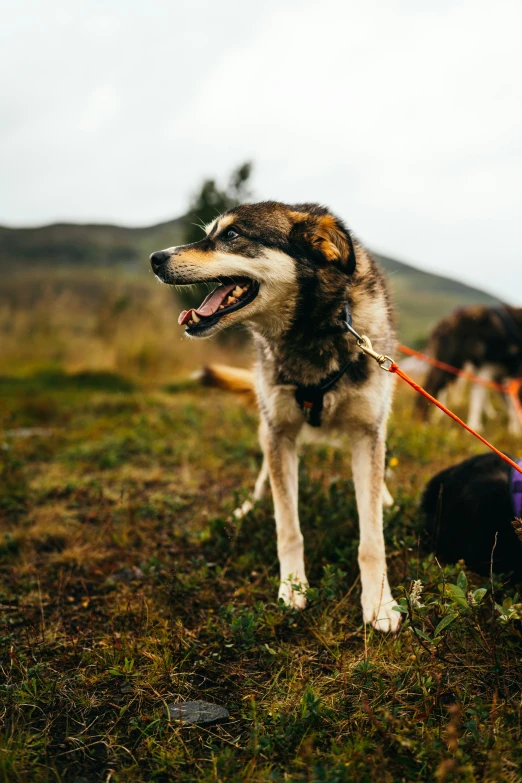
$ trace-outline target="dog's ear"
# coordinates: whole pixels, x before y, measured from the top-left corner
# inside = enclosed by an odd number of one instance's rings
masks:
[[[355,270],[356,262],[353,244],[349,232],[340,221],[330,214],[318,215],[298,213],[294,213],[296,221],[295,228],[301,233],[304,240],[315,252],[320,253],[324,260],[333,264],[348,274],[352,274]]]

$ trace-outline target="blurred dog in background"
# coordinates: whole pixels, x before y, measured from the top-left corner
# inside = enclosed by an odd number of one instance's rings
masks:
[[[434,358],[461,370],[466,370],[486,380],[502,383],[522,376],[522,309],[507,306],[495,307],[473,306],[459,309],[439,321],[430,337],[429,352]],[[471,384],[468,424],[477,431],[482,430],[483,414],[496,415],[488,399],[488,388],[479,384]],[[458,376],[439,368],[431,367],[424,383],[427,391],[445,404],[448,389],[457,382]],[[511,397],[505,399],[508,407],[509,429],[512,434],[521,434],[522,428],[519,415]],[[420,396],[416,407],[423,417],[427,417],[429,402]],[[462,387],[462,378],[457,384]]]

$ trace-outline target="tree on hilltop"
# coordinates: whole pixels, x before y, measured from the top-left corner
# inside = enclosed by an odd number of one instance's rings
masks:
[[[208,179],[203,182],[199,191],[192,200],[185,218],[184,239],[187,244],[197,241],[203,237],[202,227],[206,225],[221,213],[251,197],[250,182],[253,167],[251,162],[245,162],[232,171],[226,187],[222,189],[217,185],[215,179]]]
[[[253,167],[251,162],[245,162],[232,171],[227,184],[224,188],[220,188],[214,179],[208,179],[203,182],[199,191],[193,198],[184,220],[184,243],[189,244],[204,238],[203,227],[212,221],[221,213],[251,198],[250,181]],[[203,286],[181,288],[179,293],[184,305],[187,309],[198,306],[208,292]]]

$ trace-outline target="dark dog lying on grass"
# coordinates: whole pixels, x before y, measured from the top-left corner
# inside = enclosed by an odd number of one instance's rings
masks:
[[[514,582],[522,581],[522,482],[522,476],[495,454],[485,454],[471,458],[441,472],[432,478],[426,487],[422,500],[422,508],[425,518],[425,531],[428,545],[442,561],[450,563],[462,559],[470,569],[484,576],[489,575],[492,563],[494,573],[511,574]]]

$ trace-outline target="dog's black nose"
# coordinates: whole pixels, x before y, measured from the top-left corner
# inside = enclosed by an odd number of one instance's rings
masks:
[[[150,260],[153,271],[156,273],[160,268],[169,258],[169,253],[163,251],[159,251],[154,253],[150,256]]]

